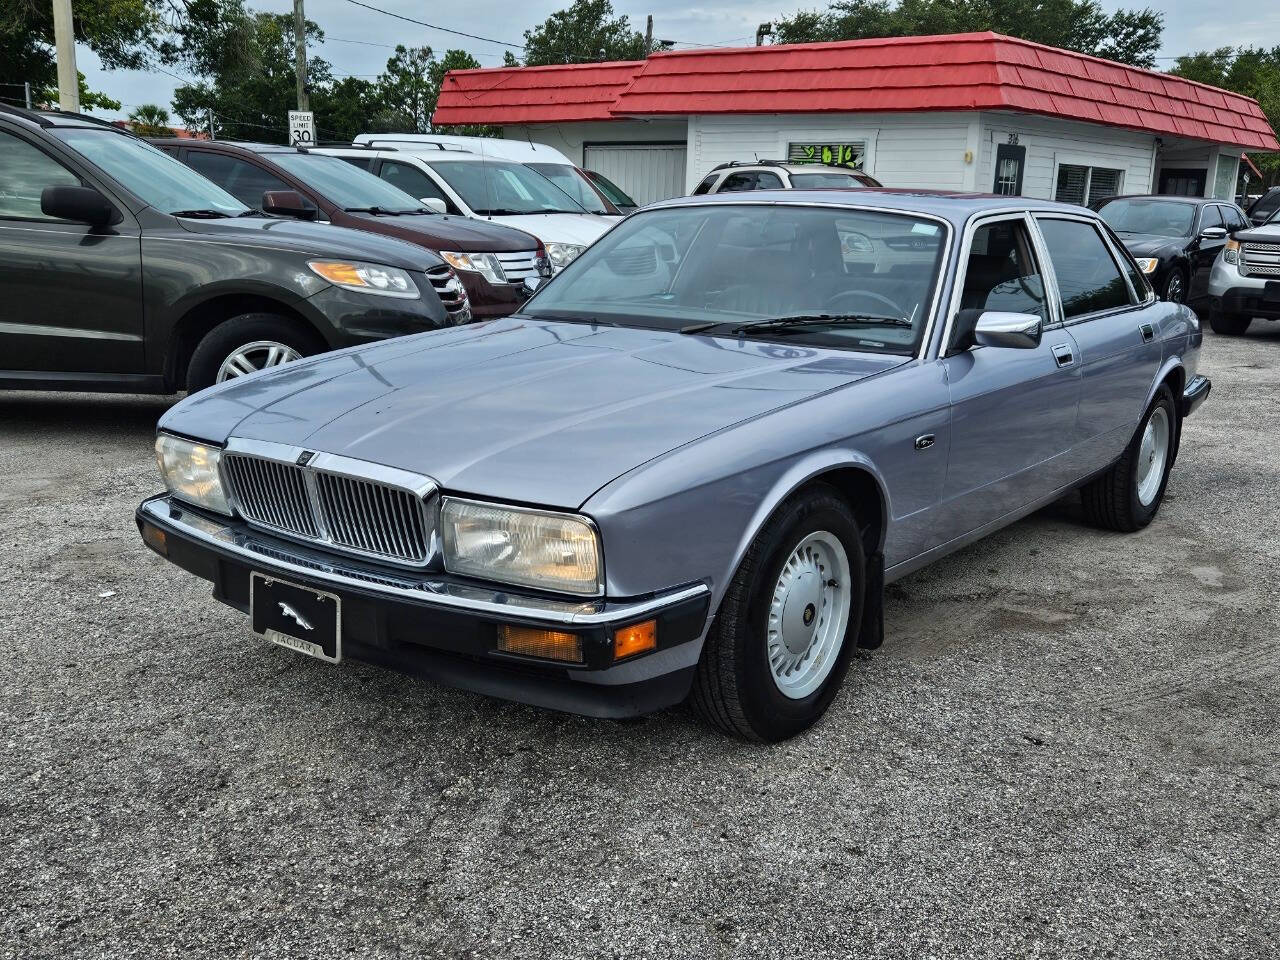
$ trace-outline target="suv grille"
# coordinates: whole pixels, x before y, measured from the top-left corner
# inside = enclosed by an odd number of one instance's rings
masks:
[[[444,264],[430,269],[425,274],[445,307],[446,312],[453,314],[468,309],[469,305],[465,290],[451,267]]]
[[[538,257],[538,251],[503,252],[494,254],[501,265],[502,270],[508,282],[518,284],[528,277],[549,277],[551,273],[549,261],[544,257]]]
[[[240,453],[225,454],[222,463],[237,508],[250,524],[353,552],[414,565],[422,565],[429,559],[431,524],[424,500],[408,489],[353,476],[305,468],[298,465]]]
[[[1280,276],[1280,243],[1253,243],[1247,242],[1242,244],[1240,270],[1241,274],[1260,276]]]

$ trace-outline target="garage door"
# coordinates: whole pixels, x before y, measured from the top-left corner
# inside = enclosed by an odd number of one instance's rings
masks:
[[[685,191],[686,146],[682,143],[626,144],[587,145],[584,149],[584,167],[602,174],[617,185],[641,205],[682,195]]]

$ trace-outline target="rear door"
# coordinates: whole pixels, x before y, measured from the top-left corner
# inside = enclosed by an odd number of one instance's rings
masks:
[[[101,185],[87,181],[37,143],[12,130],[0,129],[0,291],[0,370],[98,374],[133,374],[145,372],[140,231],[129,211],[116,202],[123,221],[101,229],[48,217],[41,210],[41,192],[51,186]]]
[[[1139,422],[1164,353],[1159,320],[1171,309],[1157,301],[1122,248],[1092,218],[1053,213],[1036,216],[1050,264],[1066,328],[1079,347],[1082,382],[1073,458],[1078,479],[1106,467],[1120,455]]]
[[[939,545],[971,532],[1049,494],[1068,482],[1071,472],[1068,461],[1080,395],[1080,367],[1076,342],[1061,322],[1028,214],[1014,213],[979,219],[968,227],[944,340],[942,360],[951,397],[952,425],[944,499],[936,536]],[[1039,315],[1045,328],[1039,347],[1025,349],[975,346],[962,350],[956,340],[955,317],[963,308]]]

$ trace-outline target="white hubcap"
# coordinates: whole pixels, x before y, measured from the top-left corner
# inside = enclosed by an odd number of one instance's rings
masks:
[[[1157,407],[1148,421],[1142,435],[1138,454],[1137,477],[1137,492],[1139,500],[1144,506],[1150,506],[1155,499],[1163,480],[1170,443],[1170,420],[1164,407]]]
[[[284,343],[272,341],[255,341],[237,348],[222,363],[218,371],[216,381],[220,383],[226,380],[290,362],[301,358],[301,353]]]
[[[829,675],[839,655],[847,627],[850,608],[850,570],[846,551],[838,538],[825,530],[807,535],[788,557],[774,589],[769,611],[767,629],[768,655],[775,684],[781,693],[791,699],[802,699],[817,690]]]

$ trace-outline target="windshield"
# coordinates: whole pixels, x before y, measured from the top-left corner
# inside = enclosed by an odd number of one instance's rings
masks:
[[[537,172],[522,164],[505,161],[433,161],[428,163],[460,196],[473,213],[482,216],[496,216],[547,213],[585,213],[584,208],[573,200],[561,189]]]
[[[854,175],[836,172],[822,172],[818,173],[791,173],[792,187],[796,189],[837,188],[865,188],[866,184]]]
[[[268,158],[326,196],[328,200],[347,210],[363,210],[373,208],[385,212],[418,212],[424,208],[421,201],[369,172],[361,169],[335,156],[292,152],[271,153]]]
[[[250,213],[249,209],[230,194],[168,154],[141,140],[107,130],[76,128],[53,129],[53,131],[79,153],[119,182],[146,204],[164,213],[198,210],[231,217]]]
[[[867,210],[776,205],[703,204],[637,212],[588,248],[519,312],[546,320],[595,321],[619,325],[674,330],[725,325],[713,333],[738,336],[738,328],[759,320],[803,316],[811,319],[802,325],[741,330],[745,337],[911,355],[923,334],[939,272],[946,231],[941,224],[918,217]]]
[[[588,175],[615,206],[622,208],[637,208],[639,204],[614,183],[602,174],[594,171],[587,171]]]
[[[1195,214],[1195,206],[1189,203],[1174,201],[1135,199],[1122,199],[1108,202],[1100,208],[1099,213],[1107,224],[1118,233],[1140,234],[1176,238],[1190,235]]]
[[[555,163],[540,163],[525,164],[542,175],[562,190],[587,211],[596,214],[609,215],[609,211],[584,174],[572,165]]]

